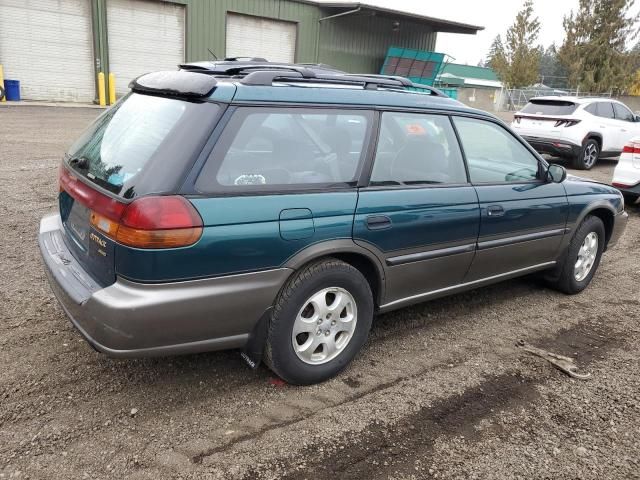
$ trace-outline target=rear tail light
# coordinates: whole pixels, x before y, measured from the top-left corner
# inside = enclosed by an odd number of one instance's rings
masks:
[[[581,122],[579,121],[581,120],[557,120],[555,124],[555,127],[561,127],[559,126],[570,127],[576,125]]]
[[[119,201],[97,191],[80,181],[69,172],[66,168],[62,167],[60,173],[60,189],[65,191],[76,200],[90,209],[90,222],[92,226],[107,236],[122,244],[138,248],[172,248],[189,246],[197,242],[202,235],[203,227],[202,219],[191,203],[182,196],[158,196],[142,197],[128,204]]]
[[[640,143],[635,142],[631,142],[626,145],[625,145],[623,149],[623,153],[640,154]]]

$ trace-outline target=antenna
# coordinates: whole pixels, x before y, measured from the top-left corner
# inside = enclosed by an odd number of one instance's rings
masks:
[[[212,56],[217,62],[218,58],[211,50],[212,49],[207,48],[208,51],[211,56]]]

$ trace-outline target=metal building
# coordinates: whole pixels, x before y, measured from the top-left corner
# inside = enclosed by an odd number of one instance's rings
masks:
[[[434,50],[437,32],[475,34],[481,27],[401,12],[357,2],[319,2],[305,0],[0,0],[0,63],[4,66],[5,78],[20,80],[23,99],[89,102],[96,98],[98,72],[115,73],[117,94],[125,93],[130,79],[149,71],[174,68],[181,62],[240,56],[258,56],[273,61],[325,63],[350,72],[375,73],[379,71],[389,46]]]

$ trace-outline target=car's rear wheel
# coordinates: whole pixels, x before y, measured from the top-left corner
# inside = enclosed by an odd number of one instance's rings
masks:
[[[575,294],[584,290],[590,283],[599,265],[605,242],[605,229],[601,218],[589,215],[584,220],[578,228],[569,244],[559,277],[551,283],[553,287],[567,294]]]
[[[597,162],[600,152],[600,147],[598,143],[595,139],[588,139],[583,145],[582,149],[578,155],[573,158],[572,165],[574,168],[582,170],[590,170]]]
[[[373,298],[370,286],[364,276],[355,267],[336,259],[327,259],[310,265],[294,275],[283,289],[276,302],[270,322],[265,352],[265,362],[276,374],[289,383],[303,385],[322,382],[336,375],[355,357],[366,340],[373,318]]]

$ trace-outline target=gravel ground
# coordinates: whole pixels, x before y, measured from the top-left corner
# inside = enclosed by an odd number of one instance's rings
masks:
[[[617,247],[606,253],[592,285],[579,296],[566,296],[546,288],[533,278],[516,280],[383,315],[376,320],[367,346],[351,367],[333,381],[305,388],[284,386],[264,366],[251,372],[235,351],[171,358],[117,361],[94,352],[72,328],[48,287],[35,240],[39,218],[56,207],[57,167],[64,150],[98,111],[80,108],[0,107],[0,209],[2,226],[0,276],[0,478],[193,479],[360,479],[475,478],[640,479],[640,360],[638,356],[640,297],[640,207],[631,206],[628,230]],[[519,340],[576,358],[581,368],[592,374],[588,381],[572,380],[541,359],[527,354],[514,345]],[[586,176],[609,182],[615,162],[602,162]]]

